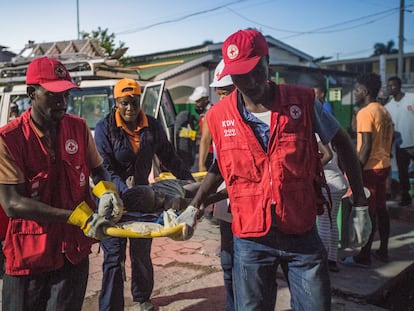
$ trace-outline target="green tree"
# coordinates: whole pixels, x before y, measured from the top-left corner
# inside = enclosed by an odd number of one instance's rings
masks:
[[[125,48],[125,43],[121,41],[118,42],[118,46],[116,46],[115,39],[115,33],[109,33],[108,28],[103,29],[99,26],[98,29],[94,30],[90,33],[82,31],[81,34],[83,39],[87,39],[89,38],[93,39],[97,39],[105,50],[105,56],[117,58],[121,58],[128,48]]]
[[[394,54],[398,53],[398,49],[394,48],[395,44],[393,40],[389,40],[387,44],[381,43],[375,43],[374,48],[374,52],[372,56],[378,56],[384,54]]]

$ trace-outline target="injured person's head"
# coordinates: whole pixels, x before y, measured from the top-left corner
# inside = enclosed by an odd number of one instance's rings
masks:
[[[186,192],[179,180],[162,180],[149,185],[141,185],[133,186],[122,195],[122,199],[127,212],[156,213],[172,208],[177,211],[184,209],[188,203],[185,197]]]
[[[138,185],[129,189],[122,195],[122,199],[124,203],[125,208],[128,212],[132,212],[153,213],[160,212],[164,210],[165,196],[161,193],[156,193],[151,186],[147,185]]]

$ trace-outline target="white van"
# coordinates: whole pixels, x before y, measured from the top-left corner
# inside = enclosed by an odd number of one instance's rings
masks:
[[[165,80],[145,84],[143,88],[143,93],[141,97],[141,108],[145,113],[154,117],[160,121],[167,135],[168,139],[172,142],[180,156],[190,165],[195,161],[196,148],[195,143],[195,135],[181,129],[185,128],[189,130],[190,116],[190,112],[181,112],[178,119],[172,99],[168,91],[165,87]],[[107,114],[108,114],[115,104],[113,96],[113,88],[118,79],[106,79],[104,80],[82,80],[78,82],[80,89],[74,89],[69,92],[69,99],[67,112],[81,117],[85,119],[89,127],[93,132],[97,122]],[[30,107],[30,100],[26,93],[26,84],[16,84],[0,87],[0,126],[5,125],[11,118],[11,106],[14,102],[17,106],[19,115],[24,111]],[[195,127],[190,125],[192,131]],[[141,86],[145,83],[140,82]]]
[[[85,119],[90,129],[93,130],[98,120],[104,117],[114,107],[115,103],[113,96],[113,87],[118,79],[110,79],[106,80],[83,80],[78,83],[80,89],[74,89],[70,91],[69,96],[68,108],[67,112],[81,117]],[[176,113],[174,106],[168,91],[164,89],[164,81],[158,81],[144,85],[141,105],[144,112],[160,120],[166,130],[169,141],[172,137]],[[0,126],[6,124],[10,119],[11,103],[17,104],[19,116],[24,111],[30,107],[30,100],[26,93],[26,84],[13,85],[0,87]]]

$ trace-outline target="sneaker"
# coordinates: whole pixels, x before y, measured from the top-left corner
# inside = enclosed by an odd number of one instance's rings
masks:
[[[150,301],[147,301],[143,302],[138,302],[136,306],[137,306],[137,311],[154,311],[154,306]]]

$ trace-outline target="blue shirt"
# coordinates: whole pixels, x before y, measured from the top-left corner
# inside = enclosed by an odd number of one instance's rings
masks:
[[[323,103],[323,108],[327,110],[327,111],[333,115],[334,115],[334,112],[332,107],[330,103],[326,102]]]

